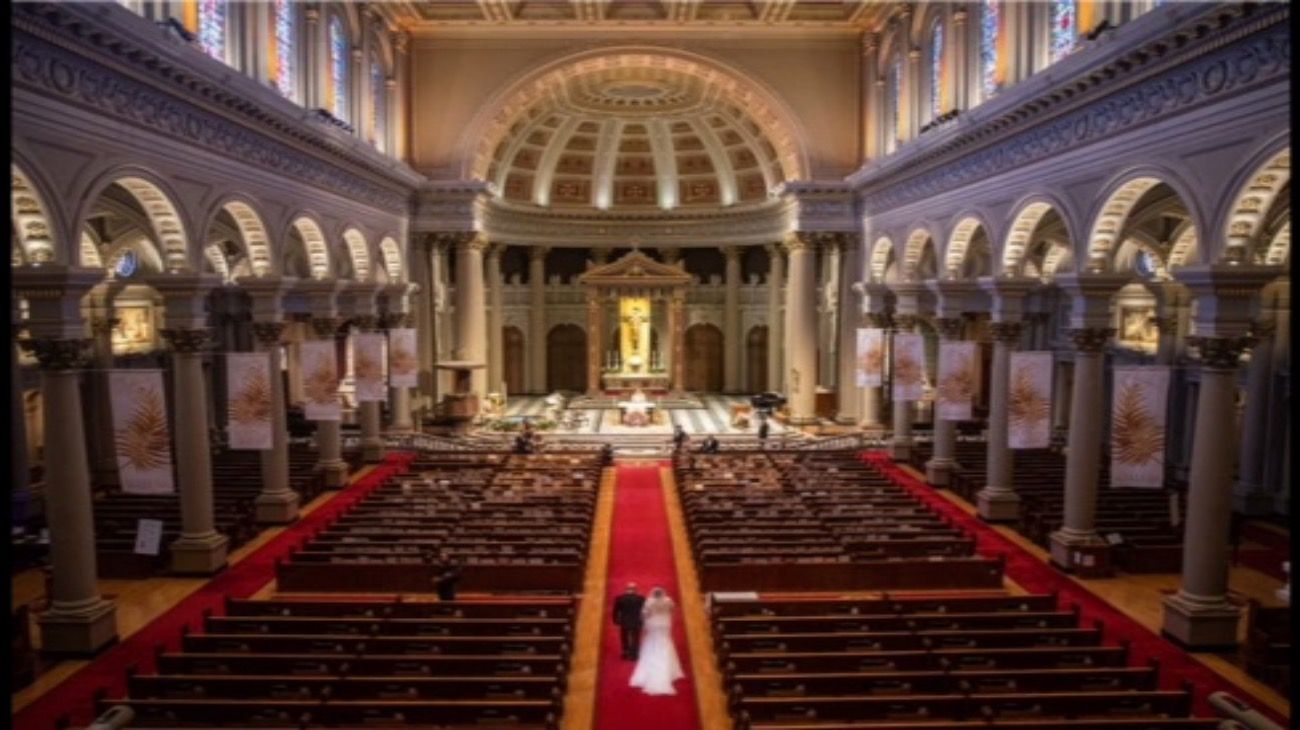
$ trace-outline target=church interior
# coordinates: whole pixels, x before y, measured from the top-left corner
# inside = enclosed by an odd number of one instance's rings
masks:
[[[378,2],[303,0],[26,1],[11,3],[11,726],[23,730],[150,728],[388,728],[552,730],[908,730],[952,728],[1275,730],[1290,726],[1290,4],[1151,0],[389,0]],[[667,623],[621,625],[614,601],[632,590],[668,606]],[[652,653],[681,659],[667,695],[636,684]]]

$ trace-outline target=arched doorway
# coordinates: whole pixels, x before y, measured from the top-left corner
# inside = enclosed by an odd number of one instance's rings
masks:
[[[513,395],[522,393],[525,388],[524,379],[525,354],[524,335],[519,328],[512,326],[507,326],[502,329],[503,353],[503,378],[506,384],[506,393]]]
[[[684,333],[684,386],[686,390],[700,392],[721,392],[723,385],[723,335],[720,329],[714,325],[702,323],[689,327]]]
[[[582,328],[573,324],[561,324],[551,329],[547,336],[547,388],[549,392],[560,391],[585,392],[587,384],[587,375],[585,371],[587,360],[587,336]]]
[[[748,377],[747,388],[749,393],[761,393],[772,389],[768,383],[768,375],[767,371],[768,363],[769,329],[766,325],[752,327],[748,334],[746,346],[747,370]]]

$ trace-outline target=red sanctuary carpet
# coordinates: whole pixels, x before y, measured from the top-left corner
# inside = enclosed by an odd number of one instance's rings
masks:
[[[605,602],[602,619],[605,625],[600,652],[595,718],[597,730],[696,730],[699,723],[689,651],[680,615],[675,617],[674,641],[686,677],[673,684],[678,694],[670,696],[650,696],[628,685],[635,663],[622,658],[617,627],[612,622],[612,600],[631,582],[635,582],[643,595],[656,586],[662,587],[680,604],[674,556],[659,475],[659,466],[618,466]]]
[[[243,599],[254,594],[274,578],[276,561],[285,558],[311,536],[331,523],[394,474],[404,472],[415,457],[413,453],[393,452],[374,469],[238,563],[218,575],[184,600],[126,639],[106,651],[14,716],[15,730],[52,730],[60,716],[69,715],[74,726],[88,725],[95,717],[93,696],[97,690],[106,689],[109,697],[121,697],[126,695],[125,670],[134,664],[144,674],[154,672],[155,647],[162,645],[171,651],[179,650],[181,627],[187,625],[194,631],[201,631],[203,610],[221,614],[225,596]]]
[[[1215,691],[1229,692],[1285,727],[1290,723],[1250,693],[1216,673],[1177,646],[1133,620],[1096,595],[1004,537],[984,522],[962,510],[925,482],[914,477],[893,463],[884,451],[868,451],[862,458],[889,478],[974,535],[978,553],[988,556],[1005,555],[1006,561],[1005,574],[1026,590],[1038,594],[1056,591],[1063,605],[1079,604],[1082,625],[1089,625],[1098,620],[1104,622],[1103,636],[1107,643],[1117,645],[1125,641],[1131,643],[1130,663],[1140,666],[1152,657],[1160,662],[1160,680],[1162,689],[1177,689],[1184,680],[1193,686],[1195,715],[1218,717],[1206,698]]]

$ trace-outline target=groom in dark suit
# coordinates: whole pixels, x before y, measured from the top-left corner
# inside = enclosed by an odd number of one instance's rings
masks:
[[[622,649],[622,658],[634,660],[638,658],[640,635],[643,625],[642,609],[646,600],[644,596],[637,593],[637,586],[633,583],[629,583],[624,593],[614,600],[613,622],[620,627],[620,637]]]

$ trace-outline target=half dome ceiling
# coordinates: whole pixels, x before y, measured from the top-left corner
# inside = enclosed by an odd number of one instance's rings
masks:
[[[550,207],[641,208],[720,207],[766,200],[771,189],[790,175],[764,129],[724,85],[706,76],[650,63],[571,69],[520,113],[496,147],[487,174],[499,196],[511,202]]]

